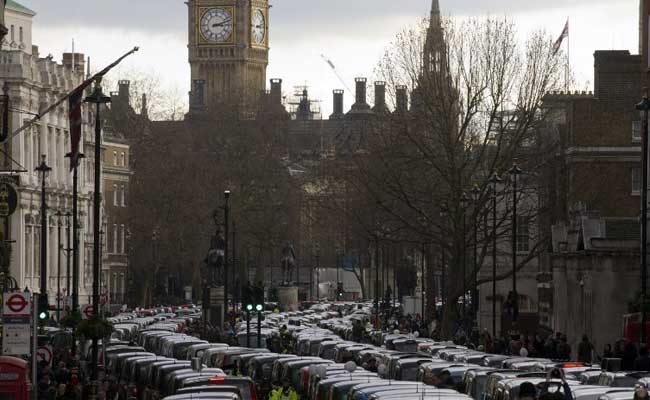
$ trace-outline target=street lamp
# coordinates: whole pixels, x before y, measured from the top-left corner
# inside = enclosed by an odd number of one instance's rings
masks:
[[[320,244],[316,242],[316,301],[320,300]]]
[[[473,231],[473,287],[471,299],[476,326],[478,326],[478,313],[479,309],[478,304],[479,297],[478,296],[478,259],[477,255],[478,227],[478,215],[479,213],[478,206],[481,194],[480,188],[475,184],[471,192],[474,208]]]
[[[45,188],[45,181],[47,176],[51,169],[46,163],[46,155],[41,155],[41,163],[34,169],[41,173],[41,238],[40,271],[41,278],[40,283],[40,296],[46,300],[40,300],[45,304],[49,304],[47,297],[47,208]]]
[[[227,318],[229,314],[229,304],[228,289],[229,285],[228,270],[228,261],[229,253],[228,255],[229,245],[229,225],[230,203],[229,201],[231,192],[228,190],[224,190],[224,239],[225,237],[224,249],[224,310]]]
[[[512,319],[513,323],[518,320],[518,305],[517,282],[516,274],[517,272],[517,182],[518,176],[522,174],[523,172],[515,162],[512,168],[507,172],[512,176],[513,190],[513,203],[512,226],[512,269],[513,267],[512,274],[513,274],[512,283],[513,318]]]
[[[66,227],[66,235],[67,239],[66,251],[66,283],[67,295],[70,296],[71,294],[71,250],[72,252],[71,243],[71,223],[70,219],[72,216],[71,212],[68,210],[65,215],[66,223],[65,221]]]
[[[61,232],[62,220],[63,214],[58,209],[55,214],[57,222],[57,262],[58,266],[57,277],[57,309],[56,313],[57,317],[57,322],[60,322],[61,296],[61,253],[63,250],[63,246],[61,242]]]
[[[489,183],[491,184],[492,196],[492,217],[493,221],[492,228],[492,333],[494,338],[496,338],[496,288],[497,242],[497,193],[498,185],[501,181],[501,179],[496,172],[489,178]]]
[[[441,320],[443,316],[446,303],[446,251],[444,243],[440,245],[441,255],[441,315]],[[440,217],[442,221],[440,226],[443,226],[445,220],[448,216],[446,209],[446,205],[443,205],[443,210],[440,211]],[[446,235],[440,235],[444,238]]]
[[[101,118],[100,114],[102,105],[109,103],[112,99],[103,93],[101,85],[101,77],[95,81],[94,90],[84,101],[95,105],[95,124],[94,147],[94,193],[93,216],[94,225],[93,240],[93,285],[92,296],[93,318],[99,318],[99,305],[100,243],[100,231],[102,227],[100,218],[101,200],[101,155],[102,139]],[[92,342],[92,361],[91,363],[92,371],[91,380],[96,381],[98,377],[98,339],[94,338]]]
[[[643,112],[642,125],[642,159],[641,174],[642,178],[641,199],[641,300],[641,311],[642,315],[640,339],[640,343],[646,343],[646,321],[647,317],[646,312],[647,273],[647,211],[648,169],[648,122],[650,107],[650,102],[646,88],[646,93],[640,103],[636,105],[636,109]]]
[[[461,248],[462,254],[462,289],[463,293],[462,306],[462,317],[463,325],[465,328],[466,318],[466,294],[467,292],[466,283],[467,278],[466,277],[466,210],[470,204],[470,200],[467,196],[465,192],[463,192],[460,200],[462,211],[462,244]]]

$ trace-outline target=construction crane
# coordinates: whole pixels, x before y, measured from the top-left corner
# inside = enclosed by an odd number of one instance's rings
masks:
[[[341,77],[332,61],[329,59],[323,54],[320,55],[323,59],[328,65],[332,70],[335,75],[342,84],[348,91],[348,93],[352,94],[353,92],[350,88]]]

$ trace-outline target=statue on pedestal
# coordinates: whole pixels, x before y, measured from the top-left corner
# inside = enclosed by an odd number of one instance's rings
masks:
[[[282,250],[282,257],[281,261],[283,277],[283,281],[284,285],[288,285],[292,282],[293,274],[294,266],[295,268],[296,258],[295,251],[291,242],[287,241],[284,246]]]
[[[211,239],[210,247],[204,261],[207,270],[206,273],[207,284],[212,287],[219,286],[223,286],[224,282],[223,275],[225,248],[225,241],[220,229],[221,228],[217,228],[217,232]]]

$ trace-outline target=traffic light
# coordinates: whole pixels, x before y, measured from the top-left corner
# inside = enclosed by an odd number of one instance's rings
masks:
[[[244,306],[246,311],[250,312],[252,311],[254,307],[253,300],[252,287],[248,284],[242,287],[242,303]]]
[[[41,295],[38,299],[38,317],[39,321],[47,321],[49,318],[49,304],[48,299],[46,295]]]
[[[342,282],[338,282],[337,285],[337,299],[342,299],[343,295],[343,284]]]
[[[255,311],[260,312],[264,311],[264,287],[257,287],[253,288],[253,299],[254,307]]]

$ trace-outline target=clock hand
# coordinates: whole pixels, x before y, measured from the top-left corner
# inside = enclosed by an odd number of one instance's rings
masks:
[[[231,21],[230,19],[226,20],[225,20],[219,23],[216,23],[212,25],[212,27],[216,27],[223,26]]]

